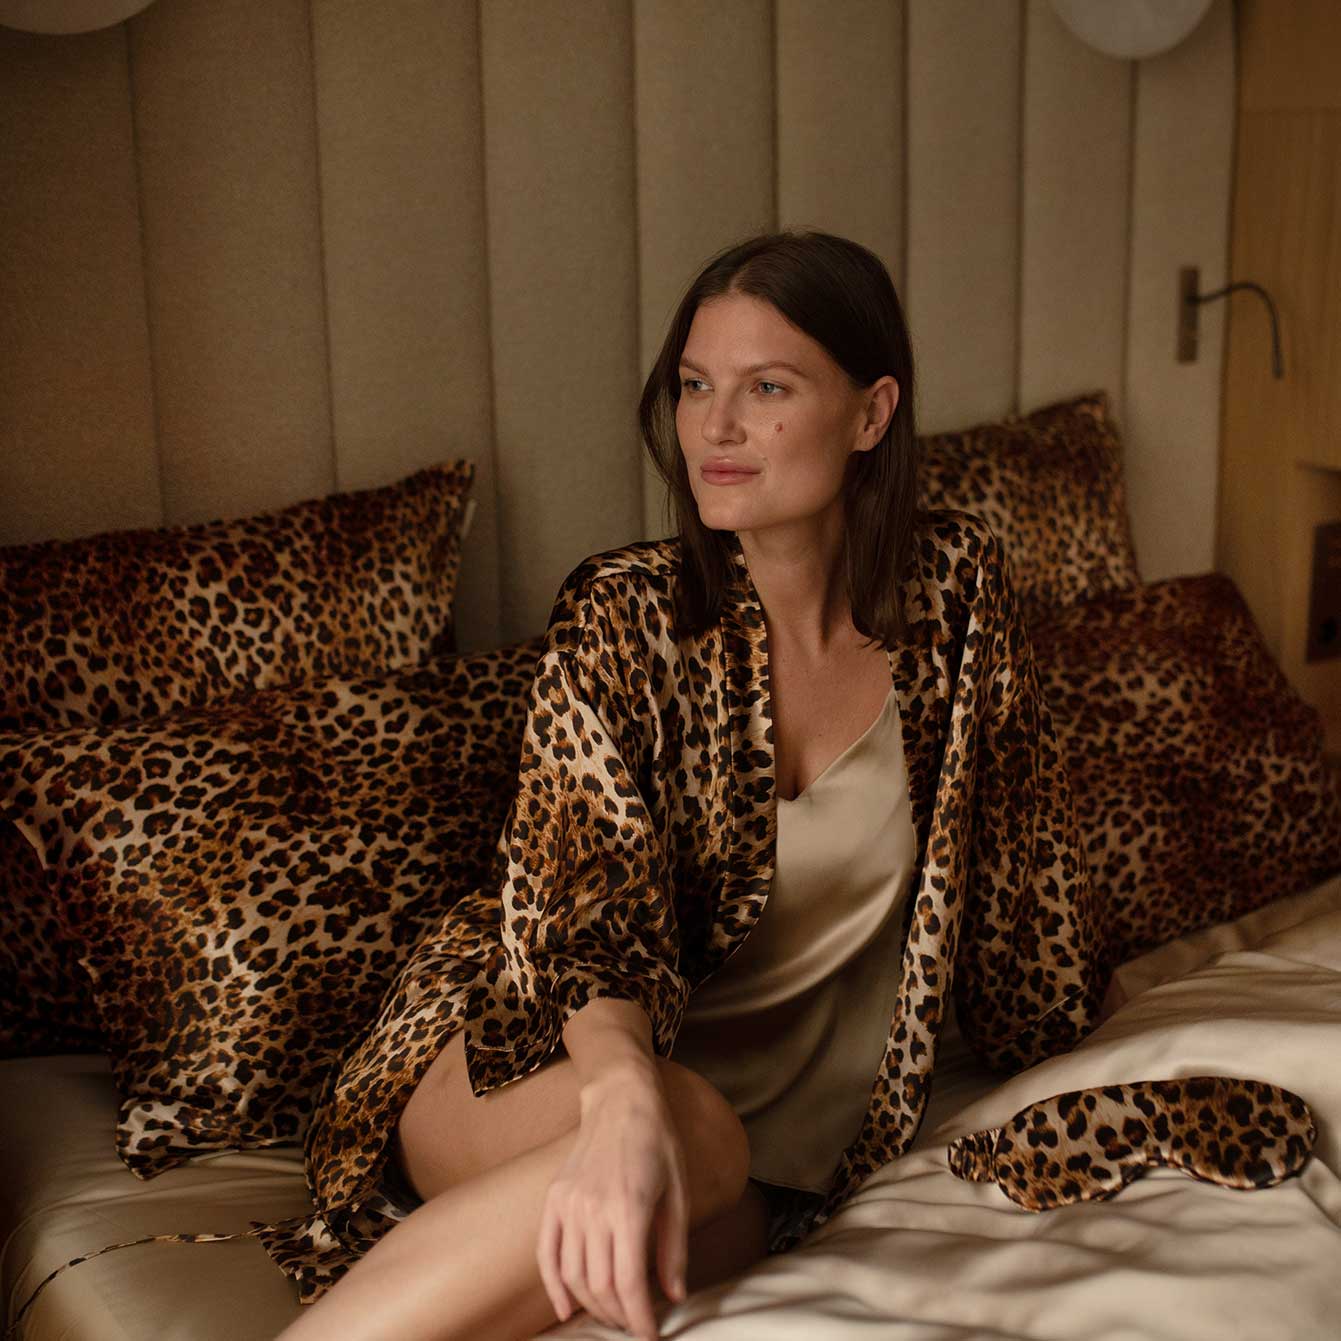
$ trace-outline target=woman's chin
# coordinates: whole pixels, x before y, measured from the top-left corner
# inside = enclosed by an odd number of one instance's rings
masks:
[[[719,520],[715,520],[704,515],[700,511],[700,520],[705,529],[717,531],[723,531],[734,530],[736,529],[730,522]]]
[[[699,506],[699,516],[702,524],[706,529],[724,531],[735,531],[749,527],[748,509],[731,506],[725,506],[720,503],[709,502],[705,504],[701,502]]]

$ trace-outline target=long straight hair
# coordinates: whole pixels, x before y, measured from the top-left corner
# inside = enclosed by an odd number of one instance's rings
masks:
[[[853,624],[863,635],[890,650],[907,635],[902,595],[917,507],[917,466],[912,349],[902,309],[888,270],[871,251],[847,239],[815,230],[761,234],[723,250],[706,265],[680,301],[639,400],[639,422],[643,442],[668,490],[682,551],[675,603],[676,637],[692,636],[716,624],[733,569],[731,540],[702,523],[676,430],[676,410],[681,392],[679,365],[695,313],[702,302],[731,293],[745,294],[771,304],[785,319],[820,344],[859,389],[889,374],[899,385],[899,399],[889,427],[874,449],[851,456],[843,485],[845,579]]]

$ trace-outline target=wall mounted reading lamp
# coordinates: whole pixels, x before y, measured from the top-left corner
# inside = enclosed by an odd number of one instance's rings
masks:
[[[1051,0],[1053,11],[1076,38],[1093,49],[1116,59],[1143,60],[1162,55],[1182,43],[1199,25],[1211,8],[1212,0]],[[1271,297],[1261,285],[1248,281],[1236,282],[1208,293],[1199,293],[1199,271],[1195,266],[1180,269],[1177,338],[1177,362],[1195,362],[1198,352],[1199,309],[1202,304],[1224,298],[1237,291],[1254,291],[1265,301],[1271,321],[1272,370],[1276,379],[1284,378],[1277,309]]]
[[[1198,351],[1199,308],[1202,304],[1224,298],[1235,292],[1246,291],[1256,293],[1265,303],[1270,321],[1272,370],[1275,378],[1283,379],[1284,369],[1280,339],[1278,313],[1273,299],[1264,287],[1252,281],[1234,282],[1208,293],[1199,293],[1199,271],[1197,267],[1182,267],[1179,273],[1179,302],[1177,344],[1177,361],[1181,363],[1195,362]]]

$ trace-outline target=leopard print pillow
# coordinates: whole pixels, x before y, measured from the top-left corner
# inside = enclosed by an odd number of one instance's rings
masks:
[[[368,678],[312,680],[130,727],[35,734],[0,756],[4,809],[59,878],[59,902],[46,908],[44,936],[87,969],[122,1099],[115,1141],[122,1159],[145,1177],[202,1152],[294,1141],[301,1136],[323,1075],[342,1047],[367,1024],[414,942],[463,894],[491,880],[497,842],[516,786],[518,755],[540,639],[498,652],[449,658]]]
[[[1178,935],[1233,918],[1310,887],[1341,868],[1341,811],[1332,774],[1325,764],[1319,715],[1299,697],[1278,667],[1231,579],[1215,573],[1164,581],[1074,606],[1031,630],[1039,676],[1066,761],[1095,892],[1104,900],[1113,963],[1120,963]]]
[[[1006,1196],[1024,1209],[1039,1212],[1078,1202],[1109,1199],[1149,1168],[1174,1168],[1196,1179],[1240,1191],[1271,1187],[1299,1173],[1315,1145],[1317,1130],[1307,1103],[1295,1093],[1267,1082],[1218,1076],[1198,1076],[1179,1079],[1143,1081],[1072,1091],[1026,1106],[1003,1127],[981,1130],[952,1142],[946,1155],[951,1171],[962,1180],[997,1183]]]
[[[1122,470],[1121,446],[1103,391],[1040,408],[1032,413],[920,439],[920,498],[926,507],[961,509],[981,516],[1001,538],[1024,615],[1032,623],[1053,611],[1112,591],[1130,589],[1140,582],[1132,543]]]
[[[252,518],[184,527],[110,533],[83,539],[0,549],[0,748],[18,741],[20,732],[138,720],[179,708],[224,700],[243,691],[324,675],[355,676],[418,662],[450,645],[452,606],[473,463],[459,461],[425,470],[385,488],[335,495]],[[54,891],[25,843],[0,816],[0,1055],[98,1049],[101,1043],[88,985],[65,947],[36,935]]]
[[[0,732],[147,719],[180,707],[220,701],[235,693],[325,675],[357,676],[421,661],[444,648],[456,585],[465,506],[475,467],[465,460],[426,469],[385,488],[338,494],[246,519],[154,530],[128,531],[0,549]]]

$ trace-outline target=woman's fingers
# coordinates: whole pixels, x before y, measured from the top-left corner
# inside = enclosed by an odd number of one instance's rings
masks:
[[[624,1310],[615,1287],[614,1276],[614,1236],[601,1226],[592,1225],[587,1232],[585,1253],[586,1285],[597,1306],[597,1316],[609,1325],[628,1330]]]
[[[687,1267],[689,1222],[688,1200],[683,1178],[677,1175],[670,1178],[655,1220],[657,1270],[662,1289],[673,1302],[681,1302],[686,1294],[685,1279]]]
[[[576,1298],[581,1306],[600,1321],[612,1326],[617,1325],[607,1313],[589,1285],[587,1251],[585,1226],[570,1217],[561,1235],[560,1256],[560,1269],[563,1282],[569,1294]]]
[[[549,1189],[545,1209],[555,1223],[536,1245],[546,1289],[560,1316],[561,1306],[574,1300],[598,1320],[654,1341],[657,1333],[649,1271],[649,1240],[652,1223],[663,1200],[668,1204],[660,1234],[666,1241],[663,1261],[670,1297],[682,1297],[688,1234],[688,1204],[683,1156],[663,1093],[656,1087],[644,1091],[622,1080],[593,1082],[583,1092],[583,1110],[574,1147]]]
[[[555,1214],[543,1220],[537,1246],[537,1259],[545,1288],[558,1317],[564,1321],[571,1313],[575,1302],[606,1325],[621,1328],[646,1341],[656,1341],[658,1330],[649,1287],[647,1253],[649,1217],[635,1213],[622,1216],[623,1232],[612,1233],[603,1227],[598,1217],[589,1215],[567,1223]]]
[[[634,1216],[625,1223],[624,1232],[615,1234],[612,1241],[613,1253],[614,1283],[624,1318],[626,1329],[644,1341],[657,1341],[658,1328],[652,1305],[648,1276],[647,1247],[649,1226],[647,1218]]]
[[[537,1242],[536,1258],[544,1288],[559,1320],[566,1321],[573,1311],[575,1306],[573,1299],[563,1284],[560,1266],[560,1223],[557,1216],[547,1207],[543,1215]]]

